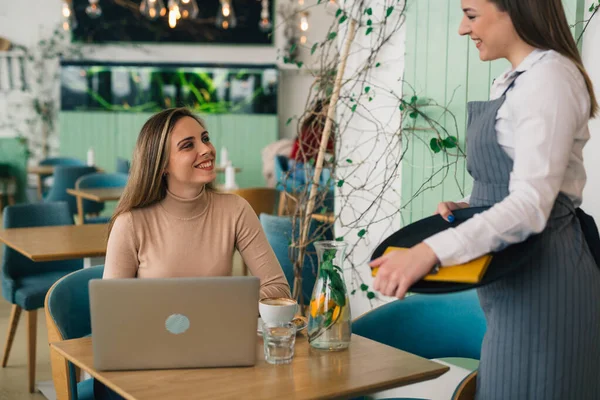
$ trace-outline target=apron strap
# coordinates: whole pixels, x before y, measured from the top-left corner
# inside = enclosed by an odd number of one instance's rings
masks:
[[[501,97],[506,95],[506,93],[514,87],[515,83],[519,76],[525,72],[526,71],[520,71],[516,73],[516,75],[514,79],[508,87],[506,88]]]

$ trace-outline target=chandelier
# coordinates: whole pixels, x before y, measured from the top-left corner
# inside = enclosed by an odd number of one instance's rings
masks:
[[[160,18],[166,18],[170,28],[175,28],[180,19],[193,19],[197,17],[199,13],[199,9],[197,0],[142,0],[139,7],[140,14],[152,21],[156,21]],[[236,27],[237,21],[233,5],[233,0],[219,0],[220,6],[215,19],[215,25],[221,29],[232,29]],[[73,0],[62,0],[62,26],[65,31],[70,31],[76,28],[77,24],[73,7]],[[268,32],[272,30],[273,25],[270,17],[269,8],[269,0],[261,0],[261,10],[260,19],[257,23],[261,31]],[[89,5],[85,9],[86,15],[94,20],[102,16],[102,11],[100,0],[88,0]]]

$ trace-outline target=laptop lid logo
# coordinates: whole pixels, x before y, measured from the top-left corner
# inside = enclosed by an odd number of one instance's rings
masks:
[[[190,326],[190,322],[188,318],[184,315],[180,314],[172,314],[166,319],[165,324],[166,329],[171,333],[176,335],[181,334],[188,330]]]

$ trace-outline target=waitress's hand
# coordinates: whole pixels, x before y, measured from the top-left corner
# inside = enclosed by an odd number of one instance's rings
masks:
[[[380,267],[372,287],[385,296],[394,296],[400,299],[404,298],[407,291],[413,284],[429,273],[438,262],[437,257],[431,248],[425,243],[421,243],[407,250],[399,250],[391,252],[374,260],[369,265],[373,268]]]
[[[454,203],[456,202],[440,202],[434,215],[439,214],[446,220],[449,222],[454,222],[454,217],[452,211],[459,209],[467,208],[470,206],[468,203],[462,202]]]

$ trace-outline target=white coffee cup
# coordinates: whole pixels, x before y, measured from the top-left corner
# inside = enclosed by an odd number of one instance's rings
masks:
[[[297,311],[297,303],[295,300],[287,298],[268,298],[260,301],[259,304],[259,312],[263,321],[267,323],[286,323],[292,321]]]

